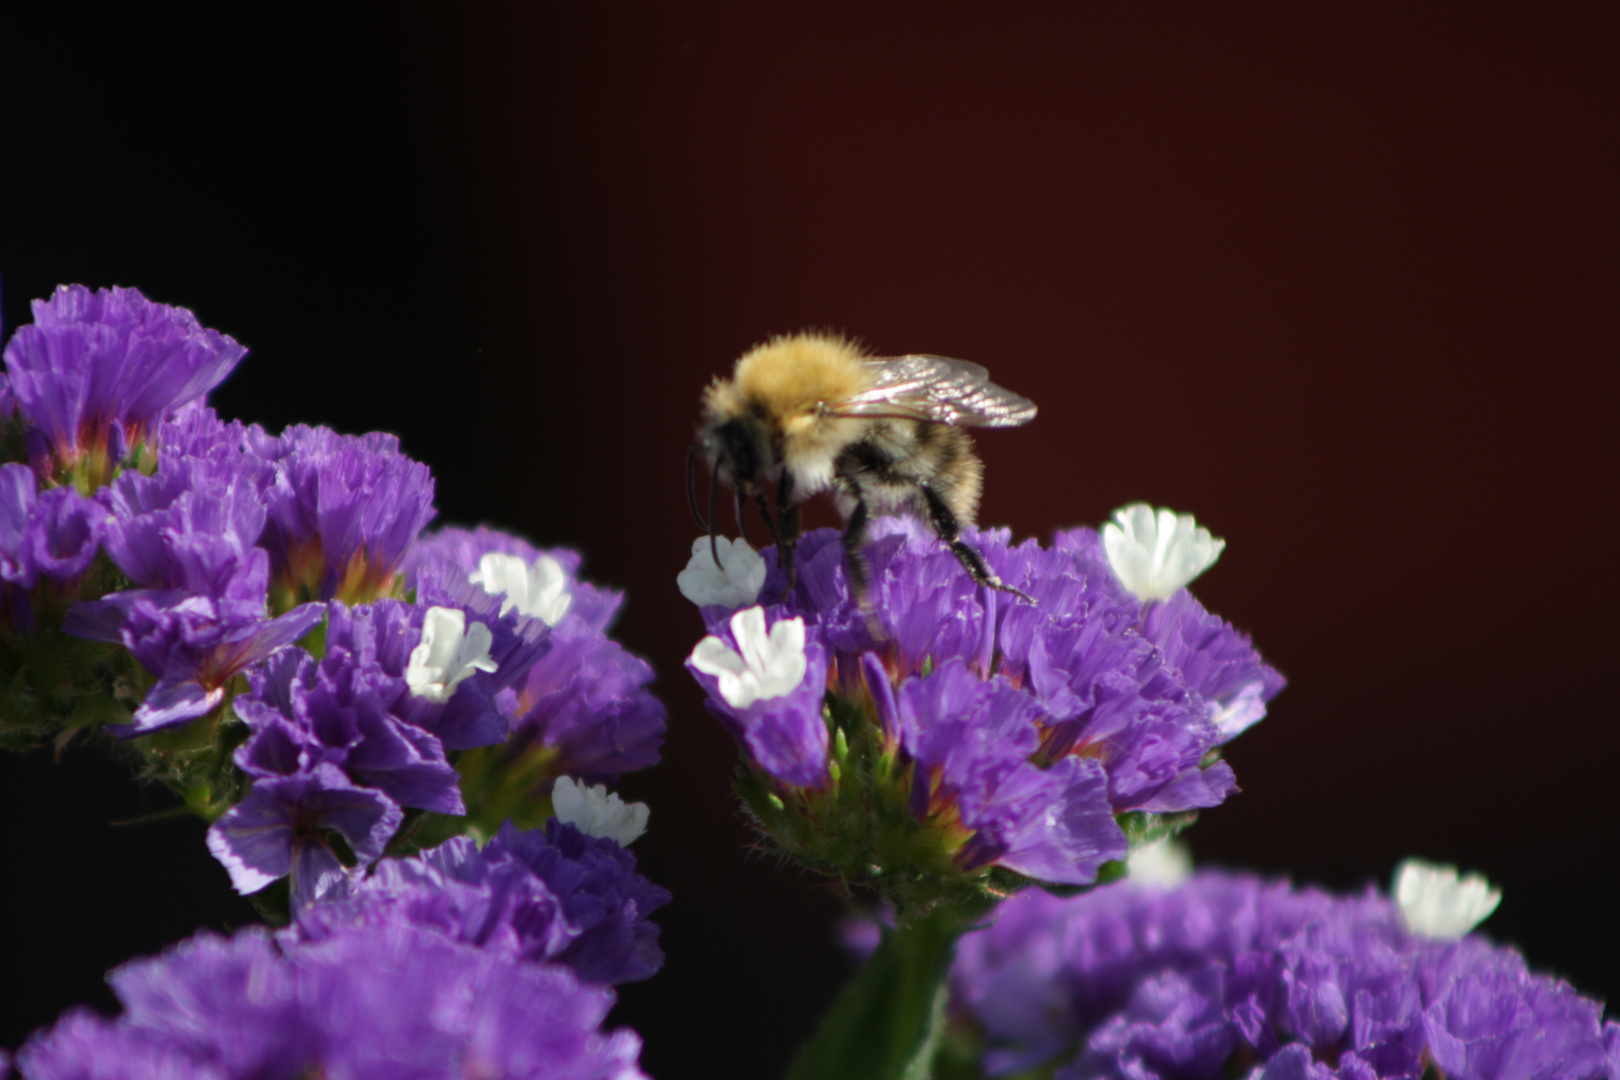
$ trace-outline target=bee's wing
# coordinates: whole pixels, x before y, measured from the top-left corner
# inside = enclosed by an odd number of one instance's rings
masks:
[[[931,355],[911,355],[896,357],[869,358],[861,361],[876,379],[872,389],[828,405],[825,410],[834,415],[856,417],[899,417],[937,422],[954,426],[1014,427],[1031,421],[1037,409],[1033,402],[990,382],[986,368],[970,362]]]

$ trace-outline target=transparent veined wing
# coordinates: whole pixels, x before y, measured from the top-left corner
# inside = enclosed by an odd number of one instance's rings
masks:
[[[875,379],[873,388],[825,407],[831,415],[874,418],[887,417],[927,420],[954,426],[1009,427],[1026,423],[1034,417],[1037,407],[1029,400],[990,382],[987,370],[978,364],[934,355],[906,355],[862,360]]]

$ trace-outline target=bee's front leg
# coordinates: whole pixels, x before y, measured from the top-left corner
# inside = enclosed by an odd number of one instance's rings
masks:
[[[927,510],[930,523],[941,540],[946,542],[973,580],[978,584],[1014,595],[1032,604],[1037,603],[1034,599],[1020,590],[1003,582],[991,569],[978,551],[959,538],[959,526],[954,514],[939,493],[925,482],[917,482],[917,488],[921,493]]]

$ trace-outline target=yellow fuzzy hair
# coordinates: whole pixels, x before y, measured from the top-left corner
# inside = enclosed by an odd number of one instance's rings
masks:
[[[775,337],[744,354],[737,362],[732,382],[739,397],[783,421],[814,410],[818,403],[838,402],[871,388],[874,379],[859,362],[863,354],[857,345],[839,336],[811,332]]]

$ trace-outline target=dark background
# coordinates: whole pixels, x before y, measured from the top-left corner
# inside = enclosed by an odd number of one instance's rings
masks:
[[[637,856],[676,897],[662,918],[668,968],[624,993],[615,1019],[644,1033],[646,1069],[663,1078],[776,1076],[845,973],[828,933],[837,908],[813,880],[750,854],[727,787],[736,754],[679,666],[701,626],[673,585],[694,537],[680,477],[702,383],[763,335],[811,326],[849,330],[881,352],[932,351],[975,359],[1042,409],[1030,428],[985,435],[986,521],[1040,537],[1139,499],[1194,512],[1230,545],[1198,595],[1253,636],[1291,682],[1266,721],[1229,749],[1244,791],[1189,834],[1196,856],[1345,887],[1383,879],[1407,853],[1478,867],[1506,890],[1488,930],[1597,997],[1620,994],[1612,821],[1617,732],[1616,302],[1617,12],[1613,3],[1543,5],[992,5],[396,4],[312,8],[144,5],[115,14],[7,12],[0,30],[0,269],[7,333],[56,282],[134,285],[237,337],[253,351],[215,403],[245,420],[391,430],[436,471],[444,520],[491,522],[585,551],[589,576],[630,592],[618,636],[655,663],[673,719],[664,764],[622,785],[654,811]],[[189,822],[114,831],[104,823],[168,804],[88,754],[0,759],[0,1045],[82,1000],[111,1004],[98,980],[109,966],[193,931],[250,919]]]

